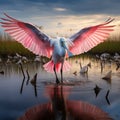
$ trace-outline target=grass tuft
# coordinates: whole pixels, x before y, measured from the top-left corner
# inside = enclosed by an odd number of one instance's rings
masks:
[[[29,57],[33,57],[35,55],[27,49],[22,46],[23,45],[19,43],[14,40],[6,34],[0,34],[0,54],[2,57],[6,57],[8,55],[16,55],[14,54],[18,53],[25,56]],[[107,53],[114,54],[116,52],[120,53],[120,37],[118,37],[112,36],[114,37],[110,37],[109,39],[102,43],[98,45],[86,53],[89,54],[100,54],[104,52],[109,52]]]

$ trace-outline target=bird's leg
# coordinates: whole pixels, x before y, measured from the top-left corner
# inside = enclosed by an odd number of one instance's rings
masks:
[[[63,83],[63,63],[61,63],[61,83]]]
[[[56,78],[56,83],[59,84],[60,82],[57,76],[55,65],[54,63],[54,71]]]

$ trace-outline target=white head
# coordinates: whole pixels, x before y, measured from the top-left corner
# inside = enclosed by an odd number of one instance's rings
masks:
[[[61,36],[60,41],[61,46],[65,48],[66,49],[68,49],[67,43],[65,38],[63,36],[62,38]]]
[[[60,43],[63,48],[66,49],[69,57],[73,56],[73,55],[69,50],[67,42],[67,40],[63,37],[60,38]]]

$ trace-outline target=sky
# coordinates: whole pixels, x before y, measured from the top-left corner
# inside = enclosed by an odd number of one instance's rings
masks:
[[[107,0],[103,1],[99,0],[0,0],[0,17],[4,17],[3,13],[6,13],[11,16],[17,19],[22,21],[27,22],[34,24],[38,26],[43,26],[43,27],[42,31],[47,34],[51,36],[68,36],[73,34],[85,27],[89,27],[90,26],[99,24],[103,22],[109,18],[110,17],[115,18],[115,20],[113,24],[117,25],[115,32],[115,33],[119,34],[120,32],[120,0]],[[2,27],[1,29],[0,27],[0,31],[3,31]]]

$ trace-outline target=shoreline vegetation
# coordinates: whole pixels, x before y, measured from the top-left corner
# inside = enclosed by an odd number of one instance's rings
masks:
[[[18,53],[25,56],[30,58],[35,56],[34,54],[27,49],[22,46],[23,45],[14,40],[9,36],[6,34],[2,34],[4,35],[0,35],[0,57],[6,58],[9,55],[16,55],[14,54]],[[93,55],[97,54],[108,53],[112,55],[116,53],[116,52],[119,53],[120,53],[120,36],[116,37],[117,36],[112,36],[109,38],[104,42],[98,45],[86,53],[83,54]]]

